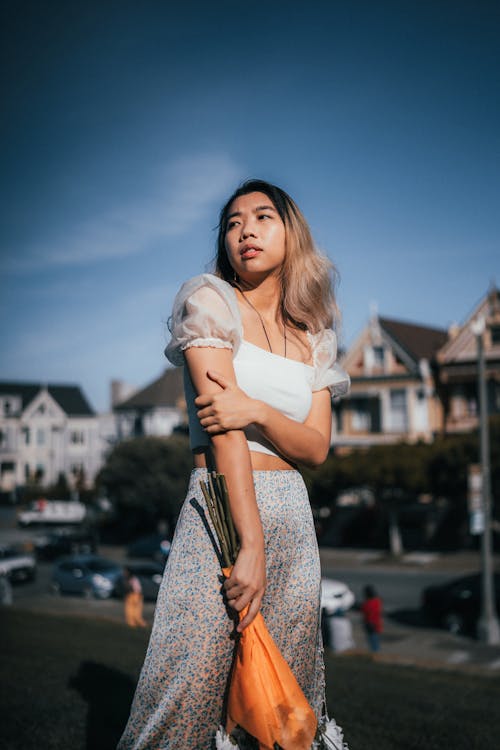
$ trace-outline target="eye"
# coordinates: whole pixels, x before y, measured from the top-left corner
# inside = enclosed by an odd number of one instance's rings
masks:
[[[268,219],[272,218],[271,217],[270,215],[266,214],[261,214],[258,216],[259,220]]]
[[[226,230],[227,232],[238,224],[238,221],[236,220],[230,220],[227,225]]]

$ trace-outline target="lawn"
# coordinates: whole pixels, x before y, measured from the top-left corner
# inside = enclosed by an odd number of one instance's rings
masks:
[[[118,622],[65,616],[39,615],[2,608],[0,612],[2,635],[0,649],[1,669],[0,680],[2,713],[0,745],[6,750],[113,750],[124,726],[147,642],[147,633],[128,629]],[[327,657],[328,705],[342,727],[352,750],[492,750],[497,747],[500,734],[500,680],[495,677],[473,676],[461,673],[441,672],[377,663],[362,657]]]

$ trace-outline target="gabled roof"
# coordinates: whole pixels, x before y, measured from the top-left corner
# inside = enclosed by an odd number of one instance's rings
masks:
[[[483,318],[487,326],[500,324],[500,290],[493,286],[480,300],[461,326],[456,328],[455,335],[449,338],[445,345],[441,349],[438,356],[439,362],[444,365],[469,361],[477,361],[477,346],[476,337],[471,326],[473,322]],[[499,359],[499,346],[491,344],[485,350],[485,358]]]
[[[11,381],[10,382],[0,381],[0,395],[15,395],[21,397],[22,401],[22,411],[28,406],[44,387],[68,416],[93,416],[95,413],[89,404],[79,385],[60,385],[36,383],[31,383]]]
[[[423,359],[432,360],[437,352],[444,344],[448,338],[448,334],[446,330],[380,317],[378,319],[381,327],[409,356],[417,362]]]
[[[169,407],[173,408],[179,406],[179,401],[184,399],[183,374],[183,368],[167,368],[161,376],[141,390],[137,391],[134,395],[122,402],[117,404],[113,408],[114,411],[122,411],[142,409],[149,409],[155,407]]]

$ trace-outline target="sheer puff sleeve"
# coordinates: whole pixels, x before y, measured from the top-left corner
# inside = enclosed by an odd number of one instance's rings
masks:
[[[312,350],[314,370],[314,378],[312,388],[313,392],[328,388],[332,397],[338,397],[346,395],[350,387],[350,378],[347,372],[342,369],[336,361],[337,355],[337,338],[335,332],[331,329],[326,329],[316,334],[309,334],[309,338]]]
[[[173,365],[180,366],[184,364],[183,352],[190,347],[210,347],[231,349],[234,353],[238,350],[242,336],[242,326],[235,294],[233,288],[225,281],[211,274],[202,274],[185,282],[175,297],[172,313],[168,323],[171,337],[164,354]]]

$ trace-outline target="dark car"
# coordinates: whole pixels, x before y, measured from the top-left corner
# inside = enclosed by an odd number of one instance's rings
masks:
[[[123,568],[113,561],[94,555],[77,555],[69,557],[62,558],[54,565],[52,577],[52,588],[55,593],[65,593],[82,594],[88,597],[93,596],[100,599],[105,599],[113,596],[118,582],[122,576]]]
[[[151,562],[144,562],[128,563],[127,561],[126,566],[130,572],[138,578],[140,582],[144,599],[150,601],[156,601],[160,585],[162,580],[164,567],[161,563]],[[115,595],[121,598],[124,596],[124,580],[122,576],[118,581],[115,588]]]
[[[429,621],[454,633],[468,634],[475,635],[478,621],[481,613],[481,574],[475,574],[447,582],[443,584],[430,586],[422,591],[422,610]],[[500,573],[494,575],[494,590],[497,612],[500,611]]]
[[[129,558],[149,558],[161,563],[165,563],[169,553],[171,544],[169,540],[163,535],[159,533],[156,533],[141,537],[130,544],[127,550],[127,554]]]
[[[77,554],[94,554],[97,550],[97,542],[95,534],[91,530],[72,528],[61,528],[36,536],[33,541],[35,553],[38,559],[42,560],[51,561],[64,555]]]
[[[35,580],[36,575],[36,561],[32,555],[16,548],[16,547],[0,545],[0,575],[4,575],[11,583],[29,581]]]

